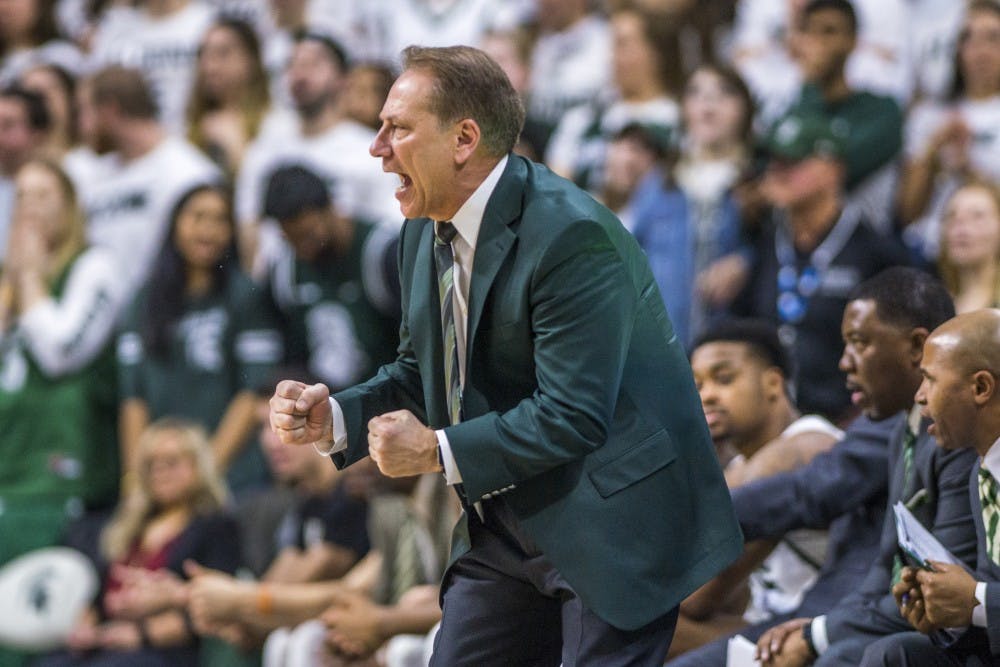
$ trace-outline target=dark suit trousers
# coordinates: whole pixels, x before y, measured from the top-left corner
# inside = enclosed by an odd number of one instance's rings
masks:
[[[677,617],[677,608],[636,631],[624,631],[607,624],[581,603],[571,588],[524,532],[502,497],[483,502],[484,522],[472,508],[468,509],[471,549],[450,567],[443,582],[443,619],[435,641],[431,667],[534,665],[546,665],[570,667],[627,665],[658,667],[662,665],[672,639]]]
[[[928,636],[915,632],[908,632],[889,636],[870,645],[865,652],[861,663],[861,667],[983,667],[996,664],[996,659],[989,655],[984,646],[978,650],[945,650],[933,644]]]

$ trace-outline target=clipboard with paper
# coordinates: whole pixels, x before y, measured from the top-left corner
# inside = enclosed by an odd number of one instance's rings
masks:
[[[938,541],[936,537],[922,525],[902,502],[897,502],[893,507],[896,523],[898,543],[901,549],[923,567],[930,569],[929,561],[934,561],[960,565],[966,567]]]

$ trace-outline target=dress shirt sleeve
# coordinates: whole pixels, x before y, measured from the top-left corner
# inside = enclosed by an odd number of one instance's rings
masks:
[[[453,485],[462,483],[462,477],[452,452],[451,447],[444,429],[435,431],[437,438],[446,481],[448,485]]]
[[[826,628],[826,616],[822,615],[815,618],[811,621],[811,634],[813,645],[818,655],[822,655],[829,647],[829,641]]]
[[[986,582],[980,582],[976,583],[975,594],[975,598],[979,604],[973,609],[972,616],[972,626],[987,628],[986,590],[987,586]]]
[[[319,443],[313,443],[314,449],[320,454],[324,456],[330,456],[347,448],[347,433],[343,410],[337,401],[333,397],[329,398],[332,414],[332,430],[331,434],[332,438],[329,448],[322,448]]]

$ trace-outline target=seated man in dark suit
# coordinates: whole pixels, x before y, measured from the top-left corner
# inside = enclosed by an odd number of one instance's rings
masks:
[[[915,398],[932,421],[933,435],[944,450],[974,452],[980,459],[969,478],[968,493],[977,536],[977,566],[974,575],[957,565],[933,562],[930,568],[904,568],[901,581],[893,589],[901,612],[918,631],[888,637],[868,647],[862,665],[992,665],[1000,663],[1000,550],[997,538],[998,496],[997,480],[1000,472],[1000,383],[1000,310],[986,309],[960,315],[935,330],[926,342],[922,366],[924,379]]]
[[[819,657],[816,664],[857,664],[866,642],[909,627],[896,611],[890,592],[897,550],[894,523],[874,524],[870,517],[885,511],[887,491],[890,505],[901,499],[923,498],[913,512],[958,557],[972,560],[972,525],[963,495],[971,458],[936,449],[914,408],[913,395],[920,383],[919,365],[923,342],[928,332],[955,313],[944,286],[930,276],[912,269],[892,268],[859,285],[851,294],[841,327],[845,345],[840,364],[855,403],[865,414],[850,427],[842,442],[801,469],[755,482],[735,491],[732,497],[746,540],[774,539],[798,528],[830,526],[830,548],[821,577],[786,622],[767,631],[767,626],[753,626],[741,633],[754,640],[760,636],[766,665],[806,665]],[[719,641],[684,656],[672,664],[685,666],[725,664],[725,642]],[[891,428],[887,469],[884,449],[880,460],[872,445],[873,429]],[[878,545],[877,550],[847,554],[868,540]],[[828,610],[827,616],[810,617]]]

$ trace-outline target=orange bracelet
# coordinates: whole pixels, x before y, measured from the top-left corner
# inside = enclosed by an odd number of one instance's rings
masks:
[[[273,599],[270,588],[267,584],[259,584],[258,586],[256,598],[256,610],[263,615],[270,615],[273,610]]]

